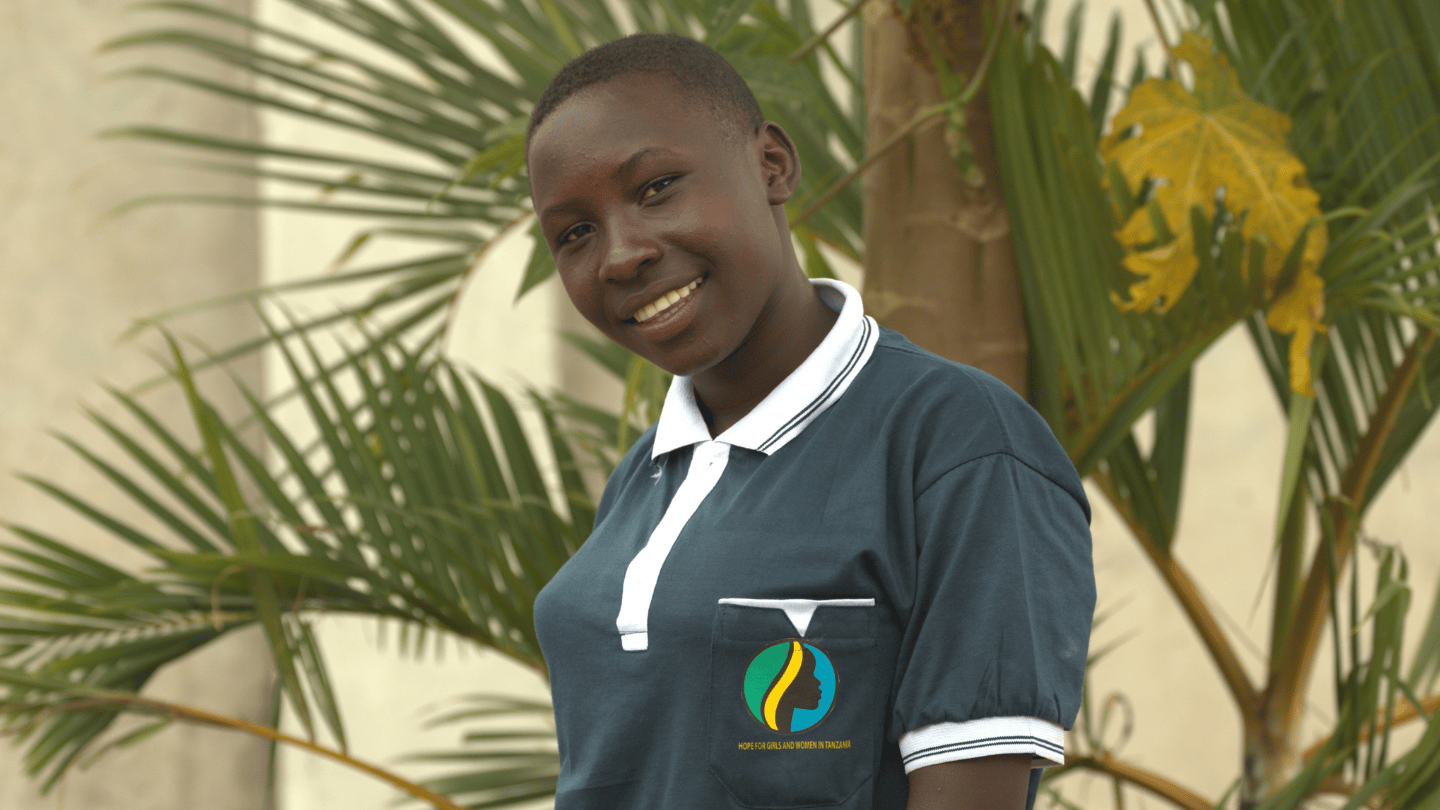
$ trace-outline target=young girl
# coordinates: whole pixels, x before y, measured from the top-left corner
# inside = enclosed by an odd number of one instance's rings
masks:
[[[1042,419],[1010,389],[984,373],[928,353],[864,315],[858,292],[843,283],[806,279],[792,247],[784,206],[801,177],[796,149],[780,126],[764,120],[749,88],[721,56],[699,43],[674,35],[636,35],[593,49],[564,67],[532,112],[527,156],[533,201],[564,287],[579,312],[614,341],[676,375],[658,423],[639,439],[608,480],[591,537],[538,596],[535,623],[550,672],[561,757],[557,810],[687,810],[824,807],[885,810],[1013,810],[1033,804],[1040,767],[1063,763],[1063,733],[1077,713],[1094,600],[1087,501],[1074,469]]]

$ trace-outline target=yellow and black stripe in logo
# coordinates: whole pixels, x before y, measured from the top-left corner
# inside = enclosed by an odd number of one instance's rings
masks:
[[[784,733],[798,733],[815,727],[827,716],[834,702],[836,691],[836,674],[829,656],[817,646],[799,639],[789,639],[774,643],[761,650],[753,657],[746,670],[743,689],[745,702],[753,717],[772,731]]]

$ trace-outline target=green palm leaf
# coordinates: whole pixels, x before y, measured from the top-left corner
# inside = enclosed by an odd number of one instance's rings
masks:
[[[1127,470],[1116,483],[1147,517],[1145,524],[1163,548],[1168,548],[1166,497],[1144,479],[1173,473],[1179,465],[1144,463],[1129,445],[1134,420],[1159,403],[1210,343],[1265,304],[1250,271],[1266,246],[1242,243],[1220,215],[1211,223],[1196,218],[1198,279],[1168,314],[1120,313],[1107,299],[1129,282],[1119,267],[1120,248],[1111,235],[1137,204],[1116,177],[1110,199],[1102,191],[1091,115],[1059,63],[1038,45],[1027,60],[1014,42],[1001,54],[1010,66],[995,73],[996,125],[1032,338],[1032,400],[1054,428],[1081,472]],[[1341,156],[1355,176],[1329,182],[1324,204],[1340,226],[1321,270],[1327,281],[1327,305],[1345,354],[1329,354],[1319,373],[1316,435],[1320,440],[1322,491],[1339,491],[1339,478],[1361,437],[1363,425],[1403,353],[1417,338],[1413,322],[1434,323],[1440,278],[1427,218],[1433,210],[1423,191],[1438,176],[1434,152],[1417,152],[1413,140],[1440,138],[1440,130],[1408,119],[1391,146],[1364,160]],[[1326,119],[1325,111],[1339,105],[1359,122],[1375,118],[1357,99],[1387,97],[1355,82],[1394,82],[1384,66],[1360,71],[1373,49],[1336,67],[1337,85],[1311,100],[1321,111],[1294,110],[1297,144],[1313,143],[1304,127]],[[1418,436],[1429,415],[1414,407],[1388,440],[1380,473],[1387,473]],[[1253,328],[1282,400],[1287,407],[1285,346],[1257,320]],[[1372,405],[1336,400],[1332,391],[1343,376],[1335,358],[1348,360]],[[1318,155],[1307,155],[1322,178],[1335,174]],[[1291,34],[1277,48],[1311,47]],[[1175,491],[1174,478],[1155,483],[1162,490]],[[1241,69],[1242,82],[1255,80]],[[1371,493],[1383,482],[1372,478]]]

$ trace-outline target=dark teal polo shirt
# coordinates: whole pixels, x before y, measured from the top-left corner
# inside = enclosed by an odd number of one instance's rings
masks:
[[[607,482],[591,537],[542,591],[535,604],[536,627],[551,677],[561,764],[556,810],[710,810],[819,807],[904,810],[909,770],[952,759],[1029,752],[1038,767],[1063,762],[1063,736],[1078,710],[1095,596],[1086,498],[1075,470],[1042,418],[1008,387],[982,372],[930,354],[862,314],[858,292],[838,282],[816,282],[840,318],[819,348],[757,408],[718,438],[709,437],[686,379],[677,377],[659,422],[634,445]]]

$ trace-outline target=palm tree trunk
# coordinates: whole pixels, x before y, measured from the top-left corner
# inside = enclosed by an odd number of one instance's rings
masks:
[[[999,180],[987,94],[983,89],[965,110],[967,136],[986,183],[977,191],[966,186],[947,145],[943,119],[935,118],[875,163],[865,178],[865,276],[863,294],[867,309],[884,325],[899,331],[924,348],[991,373],[1024,395],[1026,391],[1027,345],[1020,291]],[[918,25],[925,19],[942,37],[951,69],[972,76],[983,53],[985,16],[993,14],[994,0],[917,0],[909,27],[889,0],[872,0],[863,11],[865,30],[865,89],[868,107],[867,143],[880,145],[923,109],[943,100],[939,84],[917,44],[926,41]]]

